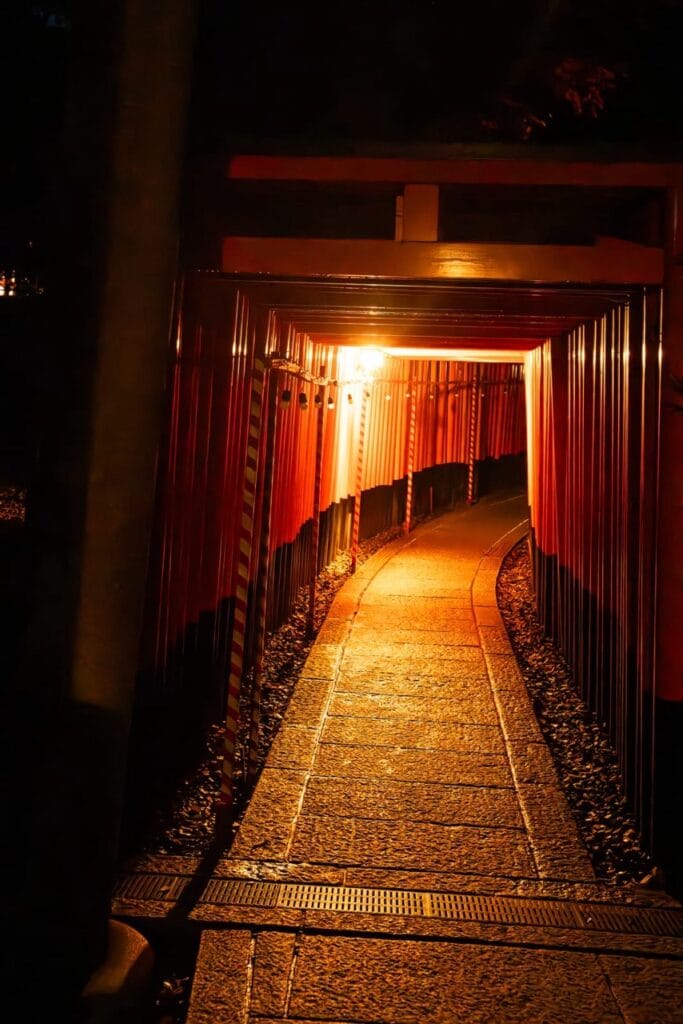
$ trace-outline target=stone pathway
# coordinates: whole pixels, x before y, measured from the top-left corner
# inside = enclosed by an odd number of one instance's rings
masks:
[[[375,554],[340,591],[305,667],[229,857],[207,864],[188,858],[149,858],[123,883],[115,910],[128,915],[165,916],[181,913],[203,927],[189,1017],[190,1024],[274,1024],[281,1021],[381,1024],[456,1021],[501,1024],[608,1022],[683,1024],[683,911],[665,898],[635,890],[615,890],[597,882],[556,777],[495,603],[495,582],[501,559],[526,530],[524,499],[515,496],[447,514]]]

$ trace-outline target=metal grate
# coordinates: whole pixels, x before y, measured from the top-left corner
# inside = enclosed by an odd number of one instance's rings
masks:
[[[683,937],[683,909],[661,909],[470,894],[242,880],[238,879],[210,879],[199,898],[199,904],[271,907],[336,912],[426,917],[465,921]],[[115,899],[121,902],[136,900],[147,901],[175,902],[192,879],[188,876],[130,875],[122,877],[115,892]]]

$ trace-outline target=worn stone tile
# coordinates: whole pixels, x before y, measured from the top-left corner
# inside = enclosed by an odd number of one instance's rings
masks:
[[[327,618],[343,619],[350,621],[357,610],[359,597],[346,591],[344,587],[335,598],[328,614]]]
[[[362,746],[397,746],[414,749],[455,751],[465,753],[497,753],[505,751],[501,731],[495,726],[413,721],[394,719],[381,719],[373,722],[369,729],[368,719],[334,716],[326,719],[322,734],[322,743],[358,744]]]
[[[514,655],[497,655],[485,654],[485,661],[493,690],[499,694],[508,693],[522,700],[529,700],[529,692],[519,669]]]
[[[460,942],[495,944],[506,948],[521,947],[541,947],[547,950],[554,950],[601,953],[607,948],[619,954],[676,958],[680,951],[680,941],[678,948],[673,948],[676,942],[661,936],[648,936],[631,933],[619,934],[526,923],[522,925],[492,921],[392,915],[379,913],[361,913],[308,909],[305,913],[304,927],[307,931],[360,934],[364,933],[376,937],[384,934],[387,938],[418,937],[430,940],[442,938],[448,940],[451,945]],[[476,886],[470,889],[465,886],[459,892],[477,892]],[[483,879],[484,884],[497,881]],[[471,876],[470,881],[476,878],[482,876]]]
[[[296,1018],[355,1020],[375,1024],[390,1021],[394,1024],[451,1024],[455,1021],[477,1024],[624,1024],[595,955],[588,954],[506,948],[457,943],[304,934],[294,976],[290,1012]]]
[[[527,783],[551,786],[559,786],[557,775],[552,758],[546,744],[542,742],[513,741],[508,744],[508,751],[517,783]]]
[[[231,856],[240,859],[272,859],[285,857],[306,776],[303,772],[266,767],[262,773],[244,819],[236,835],[231,848]]]
[[[327,863],[441,871],[524,877],[532,877],[536,874],[523,833],[510,829],[477,828],[439,825],[413,822],[323,818],[302,815],[298,821],[290,854],[291,861]]]
[[[391,626],[396,629],[409,630],[415,627],[416,619],[419,623],[419,630],[427,631],[445,632],[458,623],[474,623],[474,618],[471,606],[459,604],[453,605],[443,601],[431,600],[424,609],[398,607],[392,608],[390,619]],[[383,606],[368,605],[363,601],[354,622],[354,628],[370,629],[379,626],[384,627],[387,623],[387,614]]]
[[[314,644],[302,671],[302,675],[322,679],[333,679],[336,672],[341,654],[341,647],[337,644]]]
[[[489,606],[475,606],[473,610],[474,617],[479,626],[491,626],[502,627],[502,620],[498,608]]]
[[[347,778],[391,778],[413,782],[459,784],[463,785],[513,787],[513,781],[506,758],[501,754],[476,753],[468,754],[453,753],[447,750],[417,750],[398,747],[384,747],[360,746],[322,743],[318,748],[313,770],[316,775]]]
[[[368,717],[374,719],[407,719],[428,722],[497,725],[498,715],[491,697],[488,693],[478,694],[476,698],[426,697],[345,693],[334,693],[329,708],[329,716]]]
[[[318,643],[331,644],[338,644],[344,641],[348,634],[350,627],[350,620],[347,618],[331,618],[327,617],[319,630],[316,639]]]
[[[609,978],[613,994],[628,1024],[683,1024],[683,961],[644,959],[628,957],[601,956],[600,961]]]
[[[187,1020],[188,1024],[243,1024],[252,938],[249,931],[209,931],[202,932],[196,970],[193,982]]]
[[[486,654],[494,654],[505,655],[511,653],[511,648],[507,632],[503,626],[493,626],[481,625],[479,629],[480,640],[482,648]]]
[[[397,627],[392,618],[391,625],[385,624],[381,632],[382,642],[393,645],[410,644],[437,646],[475,646],[479,644],[478,632],[474,623],[454,622],[450,628],[440,630],[423,628],[421,619],[418,627],[412,628],[407,626],[403,628]],[[363,648],[375,643],[378,637],[378,630],[376,626],[354,625],[350,641],[346,649],[350,651]]]
[[[314,775],[307,788],[302,813],[314,816],[332,816],[344,818],[366,818],[499,827],[524,827],[515,792],[508,789],[491,789],[387,780],[382,781],[321,778]]]
[[[378,664],[357,661],[353,663],[343,659],[337,678],[336,689],[344,689],[344,681],[348,679],[383,680],[390,680],[396,677],[410,683],[449,681],[457,682],[461,681],[466,685],[472,680],[480,681],[485,680],[487,692],[490,688],[484,661],[479,659],[430,661],[428,667],[423,659],[413,659],[409,661],[401,659],[386,660]]]
[[[594,879],[595,875],[585,847],[580,838],[573,816],[564,796],[557,786],[542,786],[525,784],[518,787],[518,795],[529,833],[529,837],[540,877],[586,880]]]
[[[479,573],[476,578],[472,587],[471,598],[473,606],[478,607],[488,607],[497,608],[496,586],[497,572],[490,572],[488,573]]]
[[[414,597],[422,598],[457,599],[469,598],[469,591],[460,583],[456,585],[451,585],[444,579],[433,581],[421,580],[417,581],[411,578],[410,570],[405,570],[391,579],[380,576],[368,587],[364,600],[380,597],[400,597],[405,600]]]
[[[257,934],[253,971],[253,979],[250,1006],[250,1013],[262,1016],[277,1016],[286,1014],[287,991],[290,966],[294,952],[296,935],[290,932],[266,932]]]
[[[416,605],[419,604],[421,614],[426,611],[425,602],[433,602],[445,610],[452,607],[457,608],[471,608],[470,589],[458,589],[449,594],[439,593],[432,596],[420,593],[419,598],[414,598]],[[363,607],[382,606],[405,609],[412,595],[403,593],[397,594],[390,594],[368,588],[363,597]]]
[[[185,856],[153,853],[154,854],[144,854],[131,858],[124,863],[121,870],[121,874],[136,873],[143,873],[177,875],[193,875],[201,863],[201,857],[189,857]]]
[[[330,865],[294,864],[283,860],[275,861],[229,858],[218,863],[211,877],[220,878],[242,878],[252,880],[287,882],[300,882],[336,885],[343,883],[344,870]]]
[[[496,691],[498,713],[500,717],[501,726],[508,742],[542,743],[543,739],[529,695],[504,691]]]
[[[424,676],[416,673],[394,672],[372,673],[340,671],[334,687],[336,692],[361,693],[426,697],[430,696],[460,698],[476,696],[479,692],[490,696],[490,686],[487,673],[477,666],[446,663],[450,666],[446,674]]]
[[[294,770],[306,770],[310,765],[314,755],[318,733],[316,729],[292,724],[285,720],[281,725],[275,737],[268,755],[267,763],[269,768],[282,768]]]
[[[407,643],[403,644],[389,644],[376,641],[371,648],[364,644],[354,648],[347,645],[342,663],[346,669],[354,668],[381,669],[383,665],[398,662],[408,667],[418,668],[423,673],[429,673],[431,664],[445,661],[464,662],[483,666],[483,656],[479,647],[464,645],[445,645],[428,647],[424,645]]]
[[[301,725],[318,726],[331,689],[331,679],[312,678],[302,675],[297,681],[286,711],[285,720],[288,725],[297,724]]]
[[[265,926],[271,928],[287,928],[296,929],[303,926],[305,919],[305,912],[298,909],[232,905],[207,904],[197,904],[188,915],[188,921],[212,925],[233,925],[241,927],[260,928]]]

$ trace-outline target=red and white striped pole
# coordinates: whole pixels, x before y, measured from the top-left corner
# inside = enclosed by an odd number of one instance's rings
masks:
[[[238,535],[238,546],[235,585],[234,616],[231,644],[221,785],[217,804],[216,829],[219,836],[228,831],[234,798],[234,777],[237,739],[240,711],[240,697],[244,667],[249,578],[254,526],[256,490],[262,416],[265,367],[263,358],[256,356],[252,372],[247,448],[244,468],[242,502]]]
[[[308,635],[313,635],[315,627],[316,585],[318,569],[320,526],[320,509],[322,478],[324,428],[324,409],[325,387],[321,384],[318,389],[317,400],[316,445],[312,524],[312,533],[309,574]],[[320,377],[324,378],[326,370],[325,366],[320,366]]]
[[[479,375],[478,366],[474,365],[472,374],[469,429],[468,440],[468,465],[466,499],[468,504],[473,504],[477,502],[476,487],[476,460],[477,440],[479,424]]]
[[[267,613],[268,583],[270,564],[270,543],[274,462],[278,393],[275,371],[270,369],[265,387],[267,395],[267,408],[266,439],[262,477],[262,507],[255,603],[256,617],[254,636],[254,683],[251,696],[251,715],[248,766],[248,778],[252,782],[257,772],[261,724],[261,709],[264,680],[264,659]]]
[[[411,376],[409,387],[409,409],[407,443],[407,478],[405,518],[403,526],[403,533],[408,534],[411,526],[413,493],[413,482],[416,427],[416,382]]]
[[[356,471],[356,482],[352,529],[351,564],[351,571],[355,573],[359,548],[359,534],[361,503],[362,481],[365,437],[367,406],[369,394],[368,386],[363,382],[362,389],[362,396],[358,442],[358,453]]]

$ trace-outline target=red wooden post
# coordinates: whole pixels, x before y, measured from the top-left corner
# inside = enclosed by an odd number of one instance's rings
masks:
[[[477,440],[479,428],[479,394],[480,390],[478,381],[479,375],[478,366],[474,365],[471,386],[470,415],[468,442],[468,466],[466,499],[468,504],[473,504],[477,502],[476,485],[476,458]]]
[[[309,635],[314,634],[315,622],[316,584],[318,569],[320,529],[320,511],[322,476],[324,430],[324,408],[325,386],[320,384],[317,395],[316,441],[312,528],[312,537],[310,557],[309,581],[308,630]],[[325,378],[326,366],[320,366],[320,377]]]
[[[252,372],[251,394],[246,457],[244,465],[242,499],[238,536],[239,540],[236,569],[234,620],[231,644],[223,759],[221,783],[216,816],[216,828],[219,835],[227,831],[234,799],[233,787],[240,698],[243,674],[246,631],[249,576],[253,535],[256,487],[260,441],[265,367],[262,357],[256,357]]]
[[[351,571],[355,572],[357,564],[359,545],[359,533],[363,467],[367,406],[369,394],[368,385],[363,384],[358,443],[358,452],[356,470],[356,484],[354,502],[351,555]]]
[[[270,546],[273,479],[278,393],[275,371],[269,370],[266,387],[268,397],[267,406],[266,440],[262,481],[262,506],[256,590],[256,617],[254,643],[254,683],[252,692],[248,768],[249,781],[253,780],[257,772],[261,717],[261,708],[264,678],[264,657],[267,613],[268,581],[270,566]]]
[[[407,441],[407,477],[405,517],[403,527],[403,533],[408,534],[411,526],[413,493],[413,486],[416,422],[416,381],[413,377],[413,365],[411,362],[411,371],[409,377],[409,407]]]

